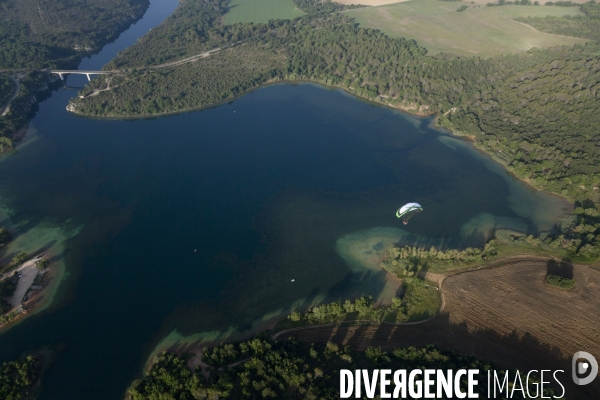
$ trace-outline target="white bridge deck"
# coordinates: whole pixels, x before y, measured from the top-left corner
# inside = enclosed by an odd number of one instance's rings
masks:
[[[90,70],[48,70],[48,72],[52,73],[57,74],[60,76],[61,80],[64,80],[64,75],[73,74],[86,75],[89,81],[91,80],[90,75],[112,74],[116,72],[112,71]]]

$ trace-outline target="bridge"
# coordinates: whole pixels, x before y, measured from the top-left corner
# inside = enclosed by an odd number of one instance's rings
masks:
[[[49,74],[50,73],[58,74],[60,76],[61,80],[64,80],[64,75],[73,74],[86,75],[89,81],[91,80],[90,75],[112,74],[116,72],[117,71],[112,71],[90,70],[48,70]]]

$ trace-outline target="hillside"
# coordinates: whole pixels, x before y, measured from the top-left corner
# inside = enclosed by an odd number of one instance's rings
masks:
[[[97,50],[106,43],[112,40],[121,32],[122,28],[141,16],[149,4],[148,0],[84,0],[80,1],[68,0],[6,0],[0,3],[0,69],[66,67],[75,67],[82,54]]]
[[[415,112],[440,114],[438,123],[460,134],[472,136],[479,147],[489,152],[512,171],[538,188],[580,199],[599,199],[600,157],[598,83],[600,79],[599,47],[596,43],[531,50],[525,53],[488,58],[445,56],[431,57],[427,50],[411,40],[391,38],[377,31],[358,27],[347,17],[337,12],[341,6],[326,8],[329,3],[317,3],[315,10],[305,6],[308,15],[292,21],[272,21],[268,24],[247,24],[221,25],[219,16],[226,12],[224,2],[187,1],[171,18],[109,64],[110,69],[139,68],[110,77],[96,79],[69,105],[72,111],[84,115],[114,117],[137,117],[176,112],[209,106],[232,98],[269,81],[288,80],[308,80],[339,87],[370,100]],[[205,57],[165,68],[145,69],[139,67],[177,60],[226,45],[230,46]]]
[[[107,43],[113,40],[128,26],[142,16],[149,4],[149,0],[5,0],[0,3],[0,115],[0,152],[13,149],[13,139],[17,140],[24,132],[27,123],[37,111],[37,104],[49,91],[53,78],[38,71],[44,68],[76,68],[82,58],[98,50]],[[11,79],[20,81],[19,91],[11,102],[9,109],[4,108],[13,96]]]

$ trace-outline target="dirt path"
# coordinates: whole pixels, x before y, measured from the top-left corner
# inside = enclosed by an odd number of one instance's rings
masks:
[[[529,28],[537,33],[548,35],[558,36],[561,37],[575,39],[592,40],[590,39],[586,39],[579,37],[570,36],[562,35],[554,33],[550,33],[537,30],[537,29],[532,26],[527,24],[513,19],[512,21],[519,24],[523,25]]]
[[[227,45],[220,48],[216,48],[181,60],[175,61],[170,62],[153,66],[145,67],[140,69],[157,69],[176,66],[187,63],[196,61],[199,59],[205,58],[218,53],[229,48],[236,47],[244,43],[240,41],[236,43],[231,45]]]
[[[17,97],[20,91],[20,84],[18,80],[12,77],[10,77],[11,81],[13,82],[14,88],[13,93],[11,97],[6,104],[5,104],[0,113],[0,116],[3,116],[7,114],[10,110],[10,105],[13,100]]]
[[[537,257],[511,258],[504,264],[498,263],[491,268],[462,272],[447,277],[443,280],[442,291],[445,306],[439,316],[427,322],[413,325],[325,326],[288,332],[286,336],[313,343],[331,341],[363,350],[370,346],[380,346],[385,349],[407,346],[420,346],[432,344],[464,354],[492,360],[502,367],[515,367],[526,370],[537,369],[565,370],[563,381],[568,393],[577,394],[576,399],[600,399],[600,384],[577,387],[570,380],[571,357],[576,351],[583,350],[600,357],[600,272],[590,267],[577,265],[572,268],[576,284],[570,292],[545,284],[545,278],[548,268],[560,266],[556,260]]]

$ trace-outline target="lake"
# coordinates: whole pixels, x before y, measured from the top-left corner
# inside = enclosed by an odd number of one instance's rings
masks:
[[[0,160],[0,194],[3,210],[3,224],[17,231],[17,241],[4,251],[4,260],[19,250],[50,249],[54,262],[65,271],[53,279],[62,283],[46,297],[55,297],[46,309],[0,334],[0,361],[16,358],[27,351],[49,345],[58,350],[54,364],[45,374],[40,391],[40,399],[118,399],[155,349],[185,343],[242,338],[292,310],[320,302],[370,295],[384,303],[394,295],[398,283],[376,266],[387,245],[398,243],[461,248],[482,244],[494,229],[505,227],[533,233],[549,229],[571,206],[562,199],[529,188],[467,142],[431,128],[432,119],[418,119],[397,111],[364,102],[340,91],[309,84],[281,84],[259,89],[230,103],[205,110],[160,118],[130,121],[86,119],[69,114],[64,108],[75,91],[61,90],[42,103],[22,146]],[[425,209],[405,226],[395,216],[396,209],[414,200]],[[106,63],[119,48],[95,56],[98,64]],[[88,60],[81,65],[99,67]]]

